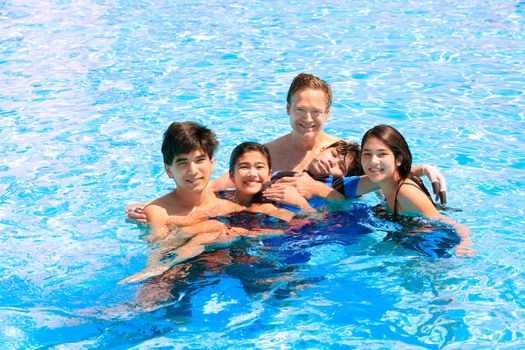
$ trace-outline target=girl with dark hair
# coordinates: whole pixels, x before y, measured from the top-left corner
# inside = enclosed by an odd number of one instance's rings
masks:
[[[412,154],[403,136],[393,127],[386,125],[378,125],[369,130],[364,134],[361,145],[362,149],[361,161],[365,173],[371,182],[377,184],[385,196],[386,208],[396,216],[400,215],[421,214],[435,218],[437,211],[434,204],[427,194],[428,192],[421,183],[412,177],[410,172],[412,161]]]
[[[469,232],[468,228],[439,213],[434,204],[428,191],[419,177],[411,175],[412,161],[412,155],[404,138],[395,128],[385,125],[378,125],[367,131],[362,138],[361,149],[361,165],[365,175],[344,177],[344,193],[340,193],[331,188],[310,179],[302,186],[298,186],[299,192],[307,198],[313,195],[334,199],[343,199],[343,195],[347,198],[354,198],[373,191],[381,190],[385,198],[385,209],[393,213],[395,217],[399,215],[425,216],[431,219],[436,219],[444,222],[454,227],[462,240],[455,250],[456,255],[472,255],[472,250],[466,247],[472,243],[469,237]],[[292,183],[296,186],[301,183],[294,178],[283,179],[275,186],[275,190],[266,197],[278,202],[282,198],[278,192]]]
[[[371,186],[370,182],[379,186],[385,197],[385,209],[393,213],[395,218],[398,215],[416,216],[421,215],[444,222],[454,227],[462,240],[455,250],[456,255],[464,255],[471,256],[474,252],[467,247],[472,243],[469,237],[469,230],[466,226],[458,224],[453,220],[439,213],[425,189],[421,187],[422,183],[410,178],[410,171],[412,163],[412,156],[409,147],[404,138],[395,128],[387,125],[378,125],[369,130],[363,135],[361,146],[362,151],[361,158],[362,166],[366,175],[363,180]],[[364,184],[361,180],[355,192],[360,193]]]

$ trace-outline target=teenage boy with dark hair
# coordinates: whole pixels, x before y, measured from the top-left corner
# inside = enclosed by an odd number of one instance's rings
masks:
[[[213,157],[218,145],[216,135],[209,129],[195,122],[173,122],[165,132],[162,145],[162,150],[165,171],[169,177],[175,180],[176,188],[167,194],[154,200],[143,209],[151,229],[150,239],[154,241],[165,237],[170,232],[178,227],[182,227],[190,225],[206,220],[211,216],[223,215],[238,210],[235,204],[226,200],[218,199],[208,186],[213,167]]]

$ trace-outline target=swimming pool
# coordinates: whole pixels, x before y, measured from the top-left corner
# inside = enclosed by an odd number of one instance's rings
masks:
[[[388,1],[338,2],[254,1],[247,6],[241,2],[167,1],[38,1],[0,1],[0,153],[0,218],[2,255],[0,259],[0,342],[4,348],[302,348],[522,348],[525,342],[524,267],[524,124],[525,58],[524,46],[525,3],[521,1]],[[116,282],[142,269],[148,250],[138,227],[124,221],[123,205],[130,202],[156,197],[172,188],[163,172],[160,145],[163,129],[173,120],[200,120],[217,131],[221,144],[216,161],[216,174],[224,172],[230,150],[242,140],[268,141],[289,130],[284,101],[291,78],[303,71],[314,73],[334,85],[334,103],[327,131],[356,142],[367,128],[380,123],[392,124],[406,136],[417,162],[436,163],[448,179],[449,191],[449,215],[470,227],[477,252],[475,259],[433,258],[383,238],[394,228],[369,216],[368,203],[347,204],[358,209],[345,216],[345,226],[319,225],[300,235],[290,235],[263,242],[242,242],[178,267],[171,282],[120,285]]]

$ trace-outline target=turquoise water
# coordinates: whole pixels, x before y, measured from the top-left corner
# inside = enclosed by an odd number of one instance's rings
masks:
[[[520,1],[331,1],[319,2],[273,1],[233,2],[139,1],[8,1],[0,1],[0,247],[0,342],[3,348],[287,348],[405,348],[521,348],[525,347],[524,253],[525,113],[525,3]],[[118,286],[117,281],[142,269],[149,251],[136,225],[124,221],[124,204],[151,198],[165,193],[173,186],[163,172],[160,148],[162,133],[171,121],[198,120],[215,129],[221,142],[215,175],[225,171],[230,150],[242,140],[268,141],[290,130],[284,107],[287,89],[294,76],[305,71],[316,74],[334,85],[334,104],[326,130],[356,142],[365,130],[379,123],[393,124],[407,137],[416,161],[436,164],[448,179],[450,216],[469,227],[477,251],[475,259],[434,258],[384,238],[395,227],[370,215],[368,204],[376,203],[372,196],[363,204],[350,205],[355,211],[338,220],[344,225],[320,224],[300,233],[261,242],[242,242],[175,268],[171,280]]]

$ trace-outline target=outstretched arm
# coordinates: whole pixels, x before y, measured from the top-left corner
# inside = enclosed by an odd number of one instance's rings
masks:
[[[470,237],[470,231],[467,226],[458,223],[452,219],[441,214],[440,215],[439,220],[445,223],[451,225],[455,229],[458,234],[460,238],[460,243],[455,247],[454,252],[456,256],[464,256],[473,257],[475,250],[470,247],[473,243]]]
[[[169,233],[161,242],[163,247],[165,247],[165,251],[173,249],[176,247],[180,246],[191,239],[200,234],[215,232],[220,233],[228,227],[222,222],[217,220],[207,220],[201,222],[190,225],[189,226],[179,227]]]
[[[166,211],[165,207],[158,205],[154,204],[150,204],[144,209],[143,213],[147,219],[146,218],[149,228],[149,234],[147,237],[149,241],[154,242],[160,240],[164,238],[169,234],[170,230],[169,225],[168,227],[169,216]]]
[[[345,199],[345,197],[336,190],[327,185],[322,182],[316,180],[306,173],[301,173],[296,176],[292,177],[284,177],[278,180],[276,184],[286,184],[294,186],[301,195],[305,198],[310,198],[314,196],[318,196],[323,198],[334,199]]]
[[[272,201],[298,208],[303,212],[315,212],[315,210],[311,207],[306,199],[299,192],[296,187],[290,184],[282,183],[276,183],[269,188],[264,191],[264,197]]]
[[[146,224],[147,222],[147,218],[143,211],[145,206],[146,206],[152,202],[150,201],[146,202],[144,202],[132,203],[128,205],[124,209],[127,215],[126,220],[132,221],[141,224]]]
[[[443,206],[447,203],[446,193],[447,189],[446,185],[445,178],[435,166],[428,164],[423,164],[419,166],[413,166],[411,170],[411,174],[421,177],[425,176],[428,178],[432,185],[433,192],[435,196],[435,201],[440,201]]]

